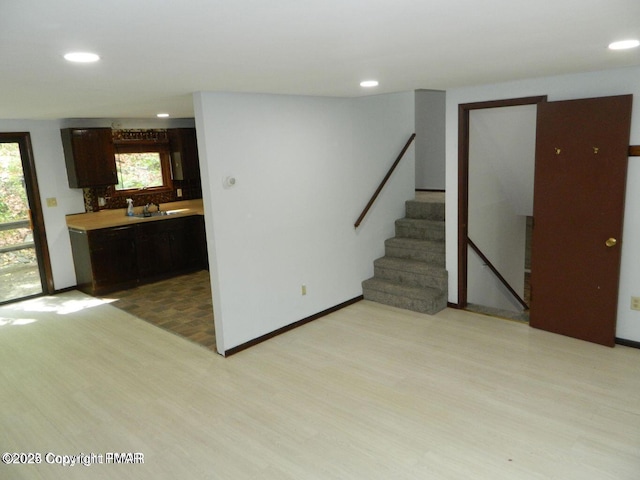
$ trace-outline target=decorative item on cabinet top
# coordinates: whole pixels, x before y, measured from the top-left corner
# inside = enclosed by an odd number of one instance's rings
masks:
[[[166,129],[154,129],[150,130],[144,129],[129,129],[125,130],[112,130],[112,138],[115,143],[124,142],[144,142],[165,143],[169,142],[168,134]]]

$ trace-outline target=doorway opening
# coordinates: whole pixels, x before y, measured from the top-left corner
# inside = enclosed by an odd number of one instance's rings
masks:
[[[459,105],[459,174],[458,307],[500,317],[528,322],[529,301],[531,217],[533,209],[533,171],[535,163],[535,133],[536,105],[547,100],[544,96]]]
[[[54,288],[47,246],[41,207],[29,133],[0,133],[0,304],[6,303],[53,292]]]

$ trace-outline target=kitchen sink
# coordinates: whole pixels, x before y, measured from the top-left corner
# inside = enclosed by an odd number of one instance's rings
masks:
[[[176,210],[170,210],[150,212],[145,214],[146,213],[138,213],[133,215],[134,217],[141,218],[145,218],[163,216],[168,216],[177,214],[186,211],[186,209],[178,209]]]

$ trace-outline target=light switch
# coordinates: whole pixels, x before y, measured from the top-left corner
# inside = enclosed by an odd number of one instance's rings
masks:
[[[52,198],[47,198],[46,201],[47,207],[57,207],[57,199],[54,197],[50,197]]]

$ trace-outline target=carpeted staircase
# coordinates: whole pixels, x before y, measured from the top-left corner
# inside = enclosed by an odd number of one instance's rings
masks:
[[[364,299],[423,313],[433,314],[447,307],[447,292],[448,280],[445,268],[445,219],[444,198],[427,201],[410,200],[406,202],[406,217],[395,221],[396,237],[385,240],[385,256],[374,261],[374,277],[362,282]]]

